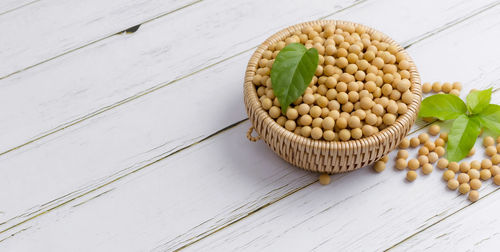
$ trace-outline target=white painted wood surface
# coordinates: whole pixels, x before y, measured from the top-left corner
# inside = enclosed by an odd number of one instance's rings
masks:
[[[462,81],[466,83],[464,92],[473,87],[499,86],[500,63],[496,60],[500,52],[499,1],[422,1],[417,5],[409,1],[384,0],[374,1],[299,1],[293,5],[280,1],[212,1],[206,0],[157,18],[153,15],[173,6],[154,2],[136,3],[152,12],[122,12],[122,5],[96,13],[80,15],[73,25],[91,31],[85,24],[103,13],[115,26],[128,24],[124,20],[129,16],[136,21],[149,15],[155,20],[142,25],[137,33],[109,37],[97,32],[85,32],[65,47],[63,43],[52,43],[40,54],[21,54],[11,62],[26,62],[80,47],[72,52],[0,80],[0,126],[0,246],[0,250],[13,251],[48,250],[79,250],[83,251],[136,250],[170,250],[182,248],[193,250],[282,250],[286,248],[298,250],[329,250],[336,248],[367,250],[421,248],[421,242],[450,231],[444,223],[469,211],[493,213],[480,205],[496,206],[493,201],[497,187],[489,184],[481,189],[482,199],[472,206],[464,198],[445,190],[438,171],[411,184],[403,182],[404,174],[390,169],[382,174],[375,174],[368,168],[334,177],[332,186],[321,186],[316,183],[317,175],[291,167],[272,153],[263,143],[249,143],[244,136],[248,126],[241,97],[242,77],[246,63],[256,45],[278,29],[297,22],[325,17],[361,22],[381,30],[407,46],[425,80]],[[45,14],[32,6],[42,4],[52,10],[59,9],[53,1],[41,0],[0,16],[23,20],[22,12],[30,9],[34,17]],[[467,247],[490,236],[476,227],[476,235],[460,241]],[[50,35],[57,41],[71,35],[69,26]],[[22,70],[23,66],[0,62],[0,69]],[[498,245],[491,238],[483,249]],[[447,244],[427,242],[436,249]],[[66,1],[64,6],[74,8],[79,5]],[[465,237],[467,227],[455,232]],[[500,231],[489,223],[488,230]],[[397,10],[390,16],[385,12],[390,9]],[[463,227],[473,226],[470,220]],[[171,33],[177,36],[157,36]]]
[[[20,9],[26,6],[34,3],[40,0],[2,0],[4,1],[0,1],[0,15],[1,15]]]
[[[112,110],[112,116],[108,117],[104,114],[92,119],[94,123],[86,122],[75,127],[80,128],[74,135],[72,131],[64,131],[39,142],[43,147],[19,154],[14,151],[15,159],[9,153],[0,157],[2,165],[17,168],[8,170],[4,177],[17,182],[11,185],[7,180],[3,183],[5,191],[11,191],[15,195],[6,195],[4,200],[9,203],[2,220],[8,220],[16,216],[22,216],[9,222],[6,226],[11,226],[30,218],[53,207],[53,204],[45,204],[55,198],[59,198],[54,204],[60,204],[93,189],[100,184],[105,184],[129,171],[168,155],[176,150],[187,146],[227,126],[242,120],[246,117],[240,95],[241,87],[235,80],[239,79],[251,52],[247,52],[216,67],[191,76],[151,94],[152,98],[138,100]],[[25,184],[35,183],[40,177],[24,176],[37,171],[40,166],[45,167],[49,186],[42,191],[33,192],[17,189]],[[194,109],[186,108],[193,114],[205,116],[200,118],[185,116],[185,112],[175,106],[179,100],[184,101],[195,100]],[[204,81],[215,84],[210,86],[206,85],[197,91],[192,92],[198,84]],[[222,120],[209,120],[221,111],[226,111]],[[109,132],[97,138],[85,138],[96,132]],[[171,125],[171,118],[179,118],[185,124]],[[226,90],[220,98],[215,101],[212,97],[220,93],[220,90]],[[53,164],[53,155],[60,157],[57,163]],[[49,181],[58,181],[65,177],[65,183],[54,183]],[[221,75],[233,77],[220,80]],[[198,106],[209,102],[212,106]],[[60,135],[71,134],[71,136],[61,138]],[[93,181],[102,178],[98,185]],[[201,125],[198,120],[208,121]],[[168,117],[157,116],[168,113]],[[64,155],[64,153],[75,153],[75,155]],[[226,109],[230,103],[232,110]],[[85,183],[92,180],[90,186]],[[187,123],[192,127],[184,127]],[[139,144],[128,145],[132,142]],[[198,96],[193,98],[192,93]],[[113,151],[120,148],[119,152]]]
[[[156,0],[144,0],[138,1],[124,0],[108,0],[104,1],[96,0],[79,1],[75,0],[39,0],[27,5],[16,4],[17,8],[0,16],[0,29],[3,33],[0,37],[0,57],[3,61],[0,67],[0,78],[4,78],[67,53],[75,50],[134,26],[168,14],[176,10],[196,3],[201,0],[170,0],[166,1]]]
[[[498,212],[500,208],[500,193],[495,191],[490,193],[472,207],[468,207],[455,213],[453,213],[447,218],[426,230],[425,232],[421,232],[416,234],[406,241],[394,247],[394,251],[418,251],[424,249],[438,251],[498,251],[500,238]]]

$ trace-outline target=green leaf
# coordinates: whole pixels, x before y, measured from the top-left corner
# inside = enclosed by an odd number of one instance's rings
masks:
[[[271,80],[274,93],[280,102],[283,113],[285,113],[288,106],[303,94],[313,77],[317,68],[319,59],[318,52],[315,48],[311,48],[308,50],[304,45],[297,43],[291,43],[282,49],[278,54],[273,64],[271,71]]]
[[[466,98],[467,106],[469,110],[470,113],[474,114],[478,114],[490,104],[491,96],[492,92],[492,88],[489,89],[477,91],[473,91],[468,94]]]
[[[441,120],[445,120],[454,119],[466,113],[467,109],[465,104],[459,97],[449,94],[435,94],[437,95],[430,96],[426,98],[422,101],[420,110],[419,115],[421,117],[435,117]]]
[[[485,109],[480,112],[477,116],[482,125],[487,128],[499,134],[500,134],[500,106],[495,104],[489,104]]]
[[[476,116],[460,115],[453,123],[450,131],[448,136],[447,153],[448,160],[451,161],[457,162],[464,158],[469,152],[472,147],[473,147],[476,140],[480,133],[481,129],[479,121]]]

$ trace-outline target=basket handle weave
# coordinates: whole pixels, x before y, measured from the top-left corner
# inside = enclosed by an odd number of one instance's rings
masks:
[[[256,137],[252,136],[252,131],[253,133],[254,128],[252,125],[247,132],[247,135],[246,135],[249,140],[253,142],[255,142],[259,140],[260,140],[260,136],[258,134]]]

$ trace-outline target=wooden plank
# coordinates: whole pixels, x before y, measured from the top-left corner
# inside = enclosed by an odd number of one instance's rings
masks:
[[[34,69],[0,81],[0,106],[19,109],[6,111],[0,121],[3,129],[0,133],[0,153],[7,151],[39,139],[110,109],[162,87],[177,79],[243,52],[252,48],[271,34],[287,25],[301,21],[319,18],[343,8],[349,7],[354,2],[347,0],[338,5],[330,1],[322,1],[310,3],[306,1],[292,5],[274,1],[272,5],[262,0],[245,2],[225,1],[214,5],[208,2],[204,2],[142,26],[138,32],[130,36],[115,36],[54,61],[45,63]],[[421,2],[423,15],[406,15],[416,9],[412,2],[390,1],[384,2],[380,5],[362,1],[360,5],[375,10],[386,4],[398,5],[400,11],[404,11],[399,19],[406,20],[411,29],[404,29],[399,25],[394,25],[394,19],[388,15],[379,14],[376,19],[370,19],[365,10],[354,16],[347,15],[350,11],[342,12],[330,18],[350,19],[375,26],[401,41],[412,41],[417,34],[424,36],[450,25],[463,16],[469,16],[496,3],[489,0],[462,2],[454,5],[452,0],[442,1],[434,7],[435,3]],[[200,52],[191,49],[199,47],[199,34],[191,32],[198,29],[205,31],[204,47],[208,50]],[[284,13],[277,21],[274,14],[280,11]],[[243,7],[249,10],[242,13],[233,11]],[[418,22],[422,18],[434,20],[433,22]],[[158,34],[177,34],[177,36],[158,36]],[[220,20],[232,20],[227,22],[222,25]],[[263,31],[261,26],[269,27]],[[267,6],[264,11],[260,6]],[[262,15],[253,15],[258,12]]]
[[[158,0],[122,1],[116,0],[102,1],[98,0],[78,1],[50,0],[52,1],[40,1],[13,3],[5,3],[10,10],[0,15],[0,29],[2,33],[0,40],[0,79],[32,67],[110,36],[131,27],[165,15],[178,9],[198,2],[201,0],[174,0],[164,1]]]
[[[424,249],[432,251],[497,251],[500,239],[500,221],[497,216],[500,208],[500,194],[497,187],[495,191],[482,196],[481,199],[472,206],[467,207],[459,212],[452,213],[440,222],[426,229],[400,244],[391,249],[395,251],[415,251]]]
[[[39,247],[44,239],[47,246],[53,245],[49,236],[62,238],[53,233],[64,225],[74,227],[73,232],[63,235],[63,240],[85,239],[89,248],[107,248],[122,239],[124,248],[139,246],[165,248],[179,248],[204,237],[316,181],[316,175],[291,168],[271,153],[263,143],[252,145],[245,142],[244,134],[248,124],[241,125],[168,158],[163,162],[157,162],[175,150],[177,145],[186,146],[181,142],[163,144],[173,135],[185,140],[184,134],[189,130],[185,125],[195,126],[201,122],[222,121],[213,119],[215,112],[226,115],[229,103],[236,107],[241,105],[239,88],[221,93],[220,106],[212,100],[199,103],[213,106],[194,106],[205,111],[190,114],[207,116],[207,120],[197,120],[181,124],[178,131],[167,131],[168,125],[172,125],[170,118],[182,118],[182,114],[175,114],[167,119],[160,116],[168,106],[168,102],[179,101],[183,92],[192,96],[192,85],[181,91],[160,93],[154,92],[159,98],[139,99],[117,108],[111,113],[94,118],[91,122],[42,140],[39,147],[34,145],[27,146],[32,150],[24,152],[14,152],[3,156],[2,164],[7,164],[13,169],[0,177],[5,178],[0,184],[7,186],[0,190],[12,192],[11,196],[0,199],[14,211],[3,211],[11,216],[27,202],[39,200],[40,204],[28,211],[2,224],[2,239],[6,239],[3,244],[6,248],[28,246],[36,240]],[[232,62],[226,60],[227,65],[190,77],[203,79],[207,83],[218,83],[211,80],[210,74],[217,75],[224,89],[207,88],[198,92],[208,99],[210,93],[230,88],[236,78],[228,76],[229,73],[241,74],[241,70],[230,68],[240,62],[242,69],[248,55],[243,55]],[[425,64],[437,64],[428,52],[436,53],[435,48],[450,39],[462,37],[463,28],[441,36],[433,43],[426,39],[427,47],[410,47],[412,55],[428,55],[419,59]],[[480,39],[489,39],[498,35],[491,31],[490,34],[463,39],[451,49],[460,51],[470,47],[470,43]],[[44,184],[44,190],[33,191],[21,186],[28,184]],[[482,77],[476,82],[485,82],[485,75],[479,75],[471,70],[467,74],[468,78]],[[487,64],[495,56],[494,52],[480,59]],[[39,176],[33,176],[40,167],[44,167],[44,173]],[[455,71],[447,68],[440,69],[433,67],[430,71]],[[197,83],[196,79],[184,79],[185,83]],[[44,196],[55,200],[44,204]],[[55,199],[62,191],[69,194]],[[378,180],[373,177],[365,176],[367,181]],[[177,99],[170,99],[166,94],[176,95]],[[364,186],[349,179],[352,185]],[[151,221],[164,220],[155,226]],[[133,216],[133,224],[126,216]],[[137,236],[137,229],[145,232]],[[385,173],[377,178],[387,178]],[[73,188],[87,182],[83,187]],[[90,225],[93,232],[87,232]],[[171,229],[165,230],[167,223]],[[147,148],[149,142],[155,142]],[[355,173],[345,175],[353,177]]]
[[[14,11],[34,3],[39,1],[41,0],[4,0],[0,2],[0,15],[6,14],[6,13]]]

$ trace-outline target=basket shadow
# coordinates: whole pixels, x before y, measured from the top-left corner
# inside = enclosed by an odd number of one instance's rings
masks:
[[[269,146],[262,140],[255,142],[250,142],[246,137],[246,133],[251,124],[249,120],[229,130],[229,137],[220,140],[226,143],[217,145],[222,147],[219,151],[223,153],[226,158],[224,165],[231,169],[235,176],[239,176],[238,180],[247,186],[258,187],[262,185],[268,186],[285,184],[288,186],[303,186],[318,180],[319,173],[307,171],[288,163],[275,154]],[[340,179],[349,174],[356,174],[356,177],[363,176],[372,177],[374,172],[369,165],[350,172],[333,175],[332,181]]]
[[[310,179],[317,177],[317,174],[303,170],[288,163],[282,159],[269,148],[264,141],[260,140],[256,142],[249,141],[246,137],[246,133],[251,124],[248,120],[238,125],[228,131],[229,136],[219,140],[226,143],[217,145],[221,147],[220,151],[225,154],[226,160],[224,160],[225,165],[229,166],[235,172],[244,179],[245,183],[253,184],[255,187],[259,184],[272,184],[277,183],[284,178],[288,178],[287,181],[306,177]]]

